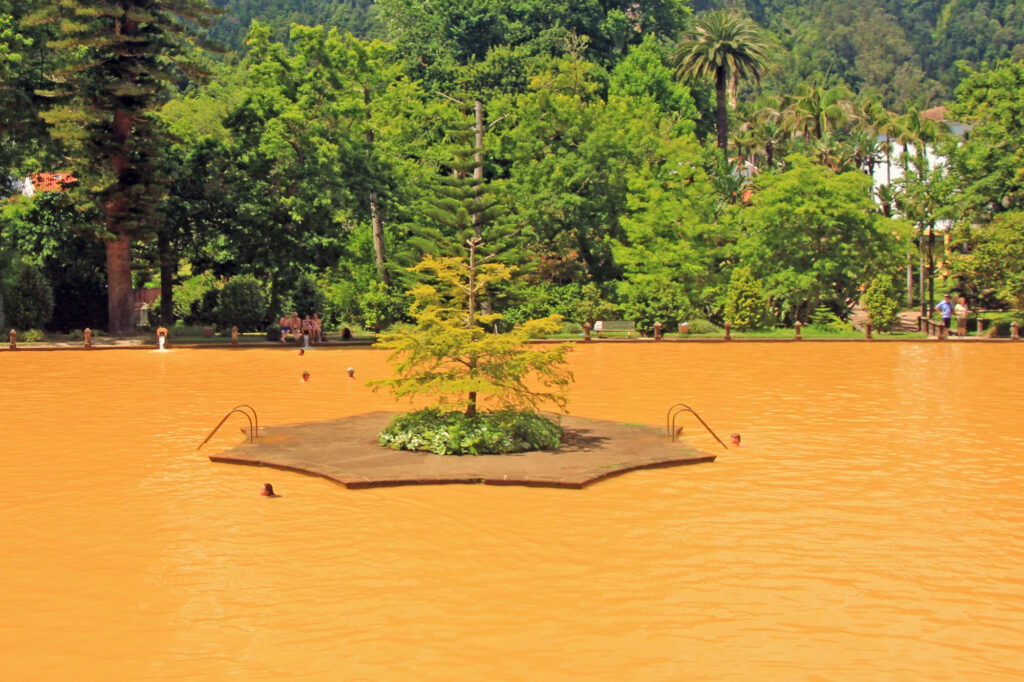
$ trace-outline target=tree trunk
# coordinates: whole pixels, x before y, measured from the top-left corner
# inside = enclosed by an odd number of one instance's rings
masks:
[[[157,248],[160,267],[161,295],[161,310],[159,322],[161,326],[168,327],[174,325],[173,296],[173,286],[177,273],[177,260],[173,254],[169,238],[163,229],[157,234]]]
[[[475,123],[474,127],[475,133],[474,152],[474,170],[473,175],[478,187],[483,181],[484,172],[483,163],[483,137],[484,135],[482,102],[478,98],[474,103]],[[479,222],[480,213],[473,213],[473,227],[475,236],[479,240],[483,240],[482,227]]]
[[[387,265],[386,248],[383,227],[383,219],[379,199],[379,193],[373,189],[370,194],[371,226],[375,260],[378,275],[381,281],[385,286],[390,287],[391,283],[390,273]],[[363,91],[366,108],[365,116],[368,121],[370,118],[370,110],[369,106],[371,102],[370,91],[368,87],[364,87]],[[365,134],[365,138],[371,149],[375,141],[375,133],[372,128],[368,128]]]
[[[927,307],[925,292],[925,261],[923,249],[923,244],[919,249],[919,297],[921,309],[921,316],[926,318],[930,316],[930,311]]]
[[[134,301],[131,271],[131,240],[128,234],[120,232],[116,240],[106,242],[106,264],[108,291],[108,330],[111,335],[124,336],[134,331]]]
[[[928,253],[928,289],[929,311],[934,310],[934,257],[933,253],[934,243],[934,226],[929,226]]]
[[[379,194],[375,191],[370,191],[370,200],[372,232],[375,261],[379,278],[385,286],[390,287],[391,283],[390,273],[387,265],[386,248],[383,227],[383,219],[379,201]]]
[[[887,133],[885,136],[885,146],[886,168],[886,184],[891,186],[891,141]]]
[[[469,282],[467,302],[468,309],[467,324],[467,329],[472,329],[475,319],[476,268],[475,255],[476,249],[479,244],[479,239],[472,238],[467,241],[469,248]],[[476,391],[469,391],[468,396],[468,403],[465,414],[469,418],[475,417],[477,410],[477,395]],[[469,364],[469,376],[473,377],[476,367],[476,358],[471,356]]]
[[[910,307],[913,305],[913,273],[912,254],[908,249],[907,260],[907,275],[906,279],[907,291],[907,306]]]
[[[727,155],[728,133],[727,86],[727,74],[724,66],[718,66],[715,72],[716,102],[716,116],[717,140],[719,148]]]

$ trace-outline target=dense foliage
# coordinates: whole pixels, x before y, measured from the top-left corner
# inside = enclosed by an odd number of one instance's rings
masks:
[[[225,329],[237,326],[239,332],[260,331],[266,322],[266,308],[265,295],[261,283],[250,275],[241,275],[225,283],[219,295],[217,310],[220,326]]]
[[[4,302],[6,319],[13,327],[23,329],[38,328],[49,322],[53,309],[53,294],[49,284],[39,267],[23,263],[17,270],[15,275],[5,288]]]
[[[379,444],[395,449],[428,451],[441,455],[466,455],[501,454],[537,450],[555,450],[560,446],[561,430],[558,424],[534,412],[511,410],[478,413],[472,418],[461,412],[446,412],[436,408],[429,408],[415,412],[397,415],[379,435]]]
[[[383,336],[379,346],[393,351],[391,358],[395,368],[396,377],[371,382],[371,386],[388,388],[398,397],[427,395],[442,405],[464,409],[469,418],[476,414],[479,400],[485,400],[506,409],[519,408],[535,409],[547,402],[564,409],[567,387],[573,376],[565,366],[567,347],[563,344],[533,348],[526,346],[529,340],[560,331],[561,318],[554,316],[527,321],[506,332],[490,332],[488,328],[500,319],[500,313],[479,313],[477,309],[490,287],[511,277],[509,269],[501,263],[476,263],[475,243],[471,240],[469,258],[427,256],[415,269],[433,275],[434,283],[422,283],[412,290],[414,301],[411,311],[416,320],[415,326],[397,329]]]
[[[411,295],[427,273],[410,269],[428,255],[447,256],[463,246],[467,228],[512,268],[484,299],[480,342],[529,320],[560,314],[570,330],[599,319],[630,319],[644,332],[681,321],[765,325],[808,323],[821,307],[843,319],[872,279],[910,275],[910,289],[927,309],[932,275],[950,261],[960,291],[991,305],[1016,305],[1021,262],[1024,102],[1020,6],[1013,0],[899,3],[889,0],[801,0],[586,2],[352,0],[280,1],[125,0],[121,22],[102,0],[0,0],[0,195],[16,195],[29,172],[71,172],[79,181],[48,197],[5,201],[0,216],[0,280],[10,283],[23,262],[38,266],[54,292],[53,328],[131,327],[131,288],[160,285],[163,322],[217,323],[220,289],[245,274],[267,295],[266,320],[300,306],[339,326],[399,331],[426,308]],[[223,57],[197,50],[211,34],[234,51]],[[957,134],[930,107],[942,102]],[[114,297],[109,317],[97,304],[107,293]]]
[[[871,324],[878,331],[886,332],[891,331],[897,322],[900,305],[896,288],[891,277],[884,275],[877,275],[865,293],[863,301],[868,313]]]

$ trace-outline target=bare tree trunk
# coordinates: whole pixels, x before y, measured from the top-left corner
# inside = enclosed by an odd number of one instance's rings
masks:
[[[715,78],[716,96],[716,117],[717,139],[718,146],[727,157],[728,131],[727,88],[727,75],[725,69],[720,66],[716,68]]]
[[[934,248],[934,226],[929,226],[928,253],[928,289],[929,311],[934,310],[934,256],[933,252]]]
[[[907,289],[907,306],[909,307],[913,305],[913,271],[912,254],[908,250],[907,257],[907,275],[906,279]]]
[[[126,233],[118,233],[118,239],[106,242],[106,263],[108,294],[108,332],[115,336],[124,336],[134,331],[133,318],[134,299],[131,272],[131,239]]]
[[[106,242],[106,262],[108,294],[108,332],[116,336],[122,336],[134,331],[133,316],[134,299],[131,272],[131,233],[120,226],[124,207],[124,198],[114,198],[105,204],[106,230],[116,236],[116,240]],[[126,184],[131,162],[125,149],[134,129],[134,122],[130,112],[119,108],[114,111],[110,135],[120,152],[109,156],[110,164],[118,184]],[[134,35],[138,32],[138,23],[128,18],[127,9],[116,23],[115,34]]]
[[[475,284],[476,266],[475,259],[476,249],[480,242],[479,238],[468,239],[469,251],[469,273],[467,329],[472,329],[475,317]],[[469,418],[475,417],[477,412],[477,393],[471,390],[468,395],[468,403],[465,414]],[[476,365],[476,358],[471,356],[469,364],[469,370],[471,375],[475,371]]]
[[[923,248],[919,248],[919,298],[921,309],[921,316],[927,318],[931,314],[927,307],[925,292],[925,261]]]
[[[475,122],[474,165],[473,177],[477,182],[477,186],[482,183],[484,174],[483,161],[483,137],[484,133],[483,120],[483,109],[481,100],[477,99],[474,103]],[[479,223],[479,213],[474,213],[473,218],[473,226],[475,237],[479,240],[483,240],[482,231],[482,227]]]
[[[161,294],[161,302],[160,325],[165,327],[172,326],[174,322],[173,299],[173,286],[177,273],[177,260],[172,252],[170,241],[164,229],[158,233],[157,239],[158,255],[160,266]]]
[[[376,268],[381,282],[386,286],[390,286],[391,282],[390,274],[387,263],[386,248],[383,227],[383,219],[379,199],[379,193],[373,189],[370,193],[371,226]],[[370,118],[370,111],[369,107],[371,100],[369,88],[364,87],[363,91],[366,108],[365,116],[368,121]],[[364,137],[372,149],[375,141],[375,132],[369,126]]]
[[[387,263],[386,250],[383,227],[383,219],[379,201],[379,194],[375,191],[370,191],[370,200],[372,232],[375,261],[378,275],[385,286],[391,286],[390,274]]]

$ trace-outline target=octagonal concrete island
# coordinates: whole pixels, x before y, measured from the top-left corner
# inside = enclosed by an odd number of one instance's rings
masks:
[[[672,441],[658,428],[568,416],[560,416],[563,432],[562,447],[556,451],[538,451],[505,455],[442,456],[431,453],[392,450],[377,444],[377,435],[389,422],[395,413],[380,411],[319,423],[261,428],[257,439],[208,458],[214,462],[262,466],[320,476],[350,488],[459,483],[475,483],[580,489],[594,482],[633,470],[712,462],[716,457]]]

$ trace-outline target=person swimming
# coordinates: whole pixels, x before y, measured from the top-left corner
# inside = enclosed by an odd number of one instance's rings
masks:
[[[274,497],[280,497],[280,495],[276,494],[271,483],[265,483],[262,487],[261,492],[261,496]]]
[[[731,446],[735,447],[747,447],[741,443],[741,435],[737,432],[730,435]]]
[[[354,378],[354,373],[355,371],[353,367],[349,367],[347,370],[347,374],[349,378]]]
[[[302,373],[302,377],[301,382],[305,383],[309,381],[311,375],[309,371],[305,371]]]

